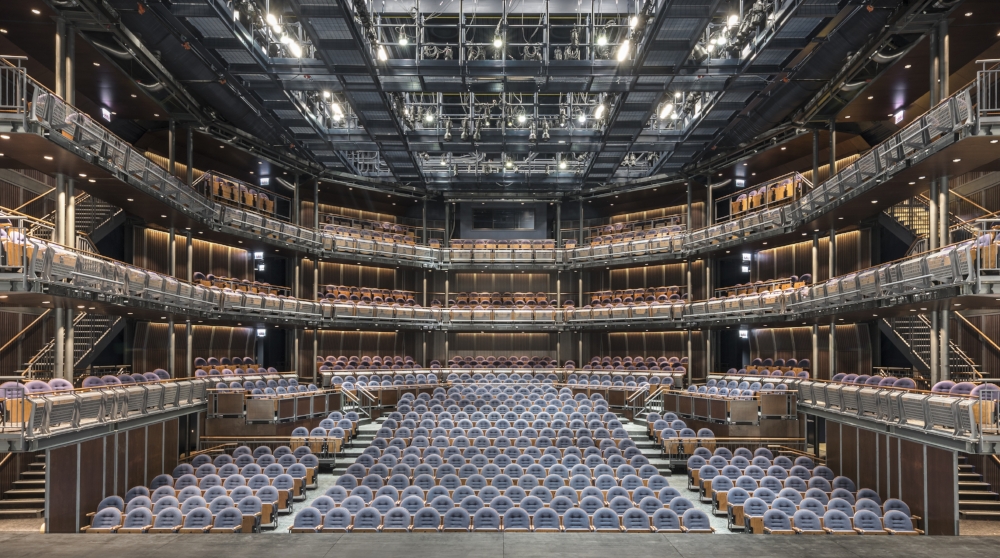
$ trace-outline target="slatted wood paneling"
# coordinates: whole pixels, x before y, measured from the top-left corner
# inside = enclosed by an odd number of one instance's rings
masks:
[[[467,333],[448,332],[448,357],[457,356],[547,356],[557,358],[556,345],[556,335],[545,333]],[[435,354],[444,354],[442,351]]]
[[[256,331],[252,328],[194,325],[193,330],[193,357],[234,357],[255,356]],[[145,372],[167,367],[168,357],[168,323],[139,322],[136,326],[134,341],[132,367],[135,372]],[[184,324],[175,324],[175,335],[176,347],[175,356],[178,376],[183,376],[186,372],[186,332]]]
[[[812,241],[808,240],[794,244],[757,252],[755,256],[755,265],[751,266],[751,279],[766,281],[771,279],[784,278],[794,275],[799,276],[812,272]],[[836,276],[871,267],[870,240],[870,229],[837,234]],[[819,280],[826,280],[829,276],[829,235],[820,235],[818,252]]]
[[[193,271],[239,279],[253,279],[252,264],[252,254],[245,250],[205,241],[194,238],[192,244]],[[136,266],[167,274],[169,266],[169,233],[152,229],[135,228],[134,233],[134,262]],[[188,267],[186,241],[185,235],[175,234],[176,261],[176,276],[186,280]]]
[[[17,370],[22,370],[27,362],[43,347],[54,334],[50,317],[46,317],[25,333],[24,337],[11,343],[0,354],[0,368],[8,375]],[[10,312],[0,312],[0,345],[4,344],[13,339],[26,327],[32,323],[38,316],[33,314]]]
[[[812,346],[811,327],[795,327],[793,328],[767,328],[751,330],[749,337],[751,344],[751,358],[771,358],[794,359],[812,358]],[[869,373],[872,367],[870,338],[867,323],[836,325],[836,372],[855,373]],[[819,363],[812,363],[814,377],[827,380],[830,376],[829,355],[829,326],[820,326],[818,342],[819,352]]]
[[[634,268],[614,269],[604,273],[595,274],[599,280],[592,282],[594,290],[611,290],[645,288],[653,288],[663,286],[676,286],[681,288],[681,292],[686,291],[686,264],[667,264],[655,266],[646,266]]]
[[[334,331],[320,330],[319,335],[319,353],[320,357],[333,356],[414,356],[412,349],[405,344],[403,335],[395,332],[350,331]],[[300,357],[303,363],[309,363],[312,358],[312,330],[306,330],[303,335],[303,340],[300,346]]]
[[[671,332],[615,332],[607,334],[593,334],[590,344],[590,353],[584,355],[584,365],[594,356],[611,356],[676,357],[681,358],[687,355],[687,332],[669,331]],[[706,378],[703,332],[691,330],[692,354],[690,368],[693,378]]]

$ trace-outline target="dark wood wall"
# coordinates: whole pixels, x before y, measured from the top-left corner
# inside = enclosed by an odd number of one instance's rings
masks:
[[[178,463],[178,434],[179,420],[175,418],[142,427],[121,431],[82,442],[47,450],[47,463],[48,515],[46,525],[48,533],[75,533],[88,522],[86,514],[95,511],[102,498],[113,495],[123,496],[132,486],[147,486],[156,475],[171,472]]]
[[[826,424],[827,462],[836,474],[846,476],[854,480],[858,488],[869,488],[876,491],[882,499],[897,498],[905,501],[913,514],[921,517],[921,527],[930,535],[958,535],[957,484],[957,456],[956,452],[917,443],[887,434],[828,420]]]
[[[751,281],[783,278],[812,272],[812,244],[811,240],[758,252],[755,256],[755,263],[751,268]],[[871,266],[870,239],[870,229],[837,234],[835,275],[840,275],[866,268]],[[829,268],[829,236],[820,234],[818,256],[819,277],[814,279],[824,280],[830,277]]]
[[[254,356],[257,337],[254,328],[194,325],[193,330],[193,358]],[[169,354],[169,328],[168,323],[138,322],[136,326],[132,351],[132,370],[142,373],[166,367]],[[186,374],[187,351],[186,342],[186,328],[184,324],[175,324],[175,360],[179,377]]]
[[[192,271],[239,279],[253,279],[252,264],[252,255],[245,250],[194,238],[192,242]],[[169,266],[169,234],[163,231],[135,227],[133,237],[134,257],[133,261],[136,266],[162,273],[167,273]],[[188,267],[186,237],[180,231],[175,235],[176,261],[176,277],[187,278]]]
[[[795,327],[791,328],[768,328],[751,330],[750,335],[751,358],[812,359],[812,338],[811,327]],[[836,372],[863,374],[870,373],[872,365],[871,340],[868,323],[836,325]],[[819,331],[818,344],[819,361],[812,364],[812,374],[814,378],[830,379],[829,326],[820,326]]]

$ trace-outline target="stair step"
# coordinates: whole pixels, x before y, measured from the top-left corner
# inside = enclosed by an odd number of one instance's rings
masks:
[[[40,471],[38,470],[44,471],[46,464],[45,462],[37,462],[37,461],[29,464],[29,469],[36,471]]]
[[[960,463],[958,466],[958,470],[961,471],[974,471],[975,469],[973,465]]]
[[[967,472],[959,471],[958,475],[959,481],[982,481],[982,475],[978,473],[972,472]]]
[[[41,518],[44,514],[44,508],[25,508],[23,509],[0,509],[0,520],[7,519],[20,519]]]
[[[959,490],[958,495],[960,500],[996,500],[999,495],[995,492],[987,490]]]
[[[990,483],[981,481],[964,481],[960,480],[958,484],[960,492],[963,489],[967,490],[974,489],[980,489],[987,490],[991,488]]]
[[[1000,511],[1000,501],[994,500],[959,500],[959,510],[963,511],[968,510],[991,510]]]
[[[29,498],[7,499],[0,499],[0,510],[7,509],[31,509],[44,508],[45,500],[44,498]]]
[[[8,499],[22,497],[20,498],[36,496],[41,496],[44,500],[45,490],[44,486],[40,488],[20,488],[8,490],[4,493],[4,500],[0,500],[1,501],[5,501]]]
[[[40,488],[44,490],[45,484],[45,479],[34,479],[26,480],[22,479],[13,482],[13,486],[16,488]]]
[[[986,511],[975,510],[971,511],[960,511],[959,514],[962,519],[972,519],[989,520],[1000,521],[1000,511]]]
[[[45,479],[45,471],[43,470],[41,471],[25,471],[20,474],[23,479]]]

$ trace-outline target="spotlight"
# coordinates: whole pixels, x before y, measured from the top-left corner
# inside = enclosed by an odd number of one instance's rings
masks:
[[[630,39],[626,39],[620,44],[617,56],[618,62],[624,61],[628,57],[630,46]]]
[[[731,15],[730,15],[727,21],[727,26],[731,28],[737,26],[739,23],[739,16],[735,14]]]
[[[605,106],[602,102],[602,104],[598,105],[596,109],[595,108],[594,117],[596,119],[601,119],[605,111]]]
[[[584,124],[586,121],[586,116],[581,110],[579,113],[578,111],[577,119],[580,124]]]
[[[673,104],[669,102],[662,104],[659,114],[659,119],[666,119],[673,111]]]
[[[503,45],[503,38],[498,29],[495,33],[493,40],[493,47],[500,49]]]
[[[379,60],[382,61],[386,61],[387,59],[387,54],[385,49],[384,46],[380,45],[378,47],[377,55]]]
[[[607,38],[606,33],[603,29],[601,31],[597,38],[597,45],[600,46],[605,46],[607,43]]]
[[[399,31],[399,37],[398,41],[399,45],[404,46],[408,45],[408,38],[405,30],[405,26],[400,26]]]
[[[517,122],[520,124],[524,124],[526,120],[526,115],[522,113],[517,115]]]

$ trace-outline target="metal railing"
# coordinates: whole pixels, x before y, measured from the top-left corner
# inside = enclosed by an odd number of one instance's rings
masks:
[[[291,221],[294,213],[294,205],[292,200],[287,197],[242,181],[215,171],[207,171],[192,184],[193,188],[206,198],[216,203],[258,213],[266,217],[273,217],[287,222]]]
[[[921,363],[925,369],[930,369],[931,353],[930,347],[932,331],[930,322],[925,315],[918,315],[882,318],[887,324],[909,348],[911,352]],[[952,377],[962,379],[979,379],[983,376],[979,371],[979,365],[963,351],[959,345],[949,338],[949,372]]]

